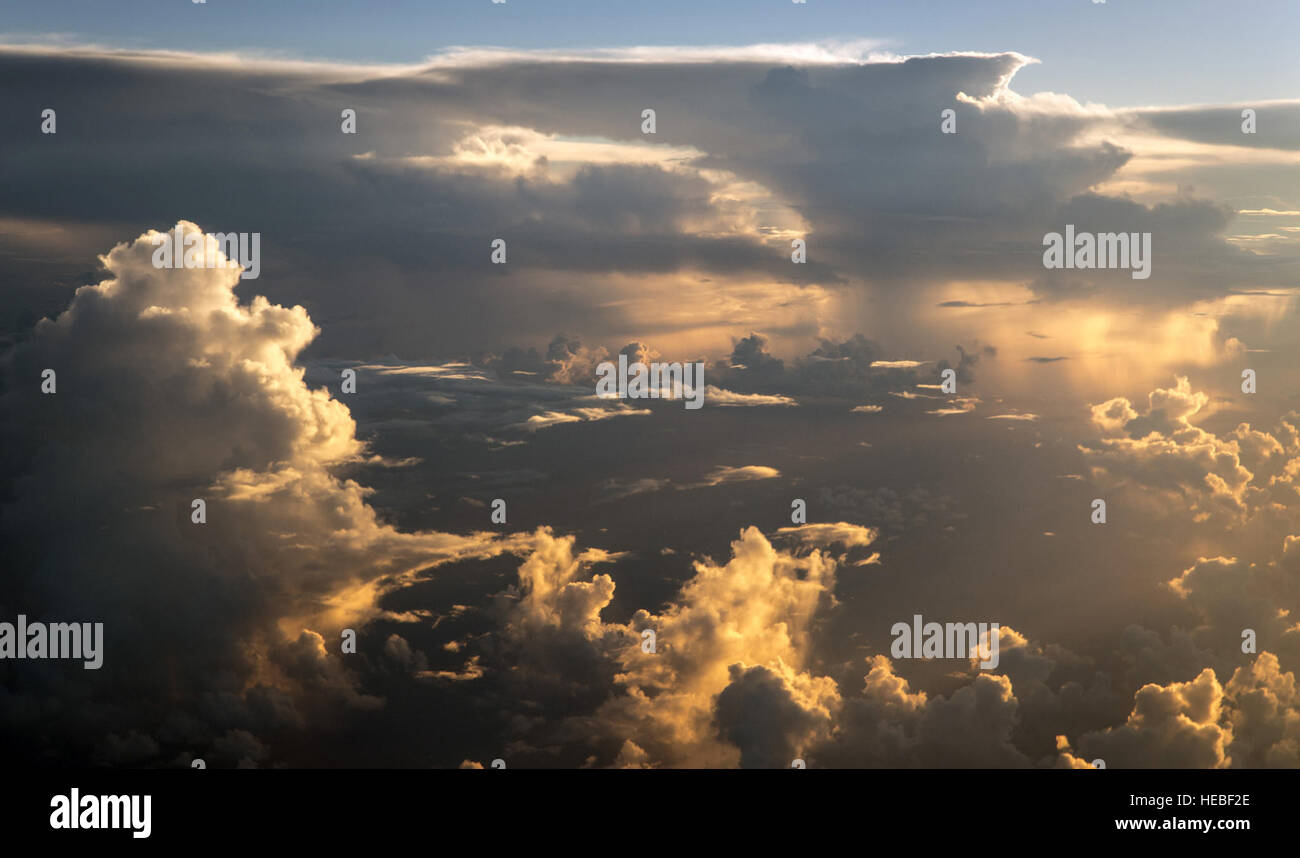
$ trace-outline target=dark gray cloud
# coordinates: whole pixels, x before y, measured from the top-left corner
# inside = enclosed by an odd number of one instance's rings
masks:
[[[891,316],[907,312],[906,285],[985,277],[1024,280],[1049,299],[1102,289],[1115,300],[1176,302],[1279,281],[1280,271],[1223,241],[1229,211],[1211,200],[1152,206],[1088,192],[1127,163],[1131,153],[1096,136],[1125,125],[1110,115],[1064,106],[1048,111],[1007,97],[1003,87],[1025,60],[1017,54],[937,56],[867,64],[784,66],[755,61],[624,63],[501,56],[490,62],[436,63],[419,71],[282,63],[235,63],[192,56],[0,49],[0,70],[16,84],[0,95],[6,115],[32,118],[1,129],[0,215],[25,224],[75,221],[112,232],[119,240],[187,218],[218,229],[261,230],[266,293],[279,303],[305,305],[325,328],[314,353],[355,356],[393,352],[415,356],[543,342],[559,329],[602,338],[631,330],[620,301],[641,288],[608,276],[698,274],[723,280],[760,280],[841,290],[885,289],[879,309]],[[1135,292],[1125,272],[1043,272],[1040,236],[1067,224],[1153,232],[1156,257],[1154,277]],[[809,245],[809,264],[790,265],[788,245],[760,239],[777,206],[802,218]],[[534,151],[537,134],[625,147],[602,162],[572,145],[570,166]],[[20,328],[49,307],[19,290],[4,313]],[[764,189],[750,201],[722,191],[717,171]],[[510,263],[490,266],[487,246],[495,236],[509,239]],[[58,134],[39,134],[39,114],[47,106],[59,110]],[[649,106],[659,113],[656,136],[640,134],[640,111]],[[359,134],[339,133],[339,111],[357,110]],[[940,134],[938,111],[955,109],[959,133]],[[16,229],[8,240],[30,257],[33,243]],[[628,148],[651,144],[659,149],[639,163]],[[80,250],[65,261],[93,269],[94,259]],[[660,333],[687,330],[705,319],[661,326]],[[751,229],[734,230],[735,218],[754,218]],[[612,300],[589,300],[601,288]]]

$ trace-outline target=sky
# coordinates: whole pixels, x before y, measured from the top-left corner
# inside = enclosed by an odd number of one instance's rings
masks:
[[[1044,65],[1023,72],[1024,85],[1115,106],[1231,101],[1244,91],[1259,99],[1290,98],[1300,83],[1292,52],[1300,29],[1288,0],[1248,0],[1228,4],[1206,0],[1003,0],[989,4],[952,0],[905,2],[814,0],[801,4],[773,0],[663,1],[652,4],[579,0],[511,0],[503,5],[484,0],[402,0],[376,5],[365,0],[264,2],[237,0],[185,5],[173,0],[139,0],[118,6],[130,14],[105,14],[105,4],[94,0],[54,0],[46,3],[13,2],[6,10],[5,30],[8,41],[50,40],[139,49],[253,53],[284,57],[408,65],[455,46],[488,46],[536,50],[646,46],[693,46],[842,41],[899,54],[1018,50],[1040,59]]]
[[[0,41],[0,548],[0,741],[15,766],[404,767],[710,768],[835,767],[1242,768],[1300,766],[1300,382],[1296,296],[1300,288],[1300,112],[1290,51],[1297,14],[1282,4],[1087,3],[727,5],[474,4],[392,6],[212,3],[104,16],[100,5],[20,4]],[[104,623],[103,666],[7,655],[5,625],[18,618]],[[619,363],[691,365],[688,397],[603,396],[601,382]],[[914,618],[974,634],[912,652]],[[1097,249],[1122,234],[1131,252],[1097,267]],[[1082,235],[1064,267],[1054,246]]]

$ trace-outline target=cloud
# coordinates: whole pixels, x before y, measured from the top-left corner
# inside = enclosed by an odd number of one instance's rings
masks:
[[[1214,515],[1238,523],[1272,503],[1290,504],[1291,473],[1296,470],[1291,464],[1300,453],[1291,416],[1282,420],[1274,434],[1253,429],[1247,422],[1228,432],[1218,435],[1198,427],[1191,421],[1205,416],[1211,400],[1206,393],[1193,391],[1186,377],[1178,377],[1174,387],[1157,389],[1149,394],[1145,412],[1139,412],[1127,398],[1119,397],[1091,407],[1092,421],[1107,437],[1078,446],[1093,466],[1094,476],[1116,482],[1131,482],[1186,501],[1198,521]]]
[[[0,589],[5,610],[106,620],[113,644],[103,675],[65,677],[43,665],[0,665],[0,715],[17,758],[143,766],[203,756],[223,765],[270,765],[334,728],[400,737],[393,759],[493,759],[567,765],[790,765],[1010,765],[1288,765],[1295,759],[1295,526],[1300,447],[1294,414],[1254,425],[1223,418],[1241,405],[1180,380],[1141,399],[1117,397],[1061,418],[1057,382],[1090,375],[1143,392],[1116,359],[1165,375],[1279,347],[1289,314],[1299,184],[1290,142],[1241,140],[1231,106],[1122,111],[1010,88],[1029,59],[1016,53],[888,57],[820,45],[595,52],[454,51],[413,69],[130,52],[0,48],[0,109],[17,116],[34,85],[61,107],[59,149],[23,130],[2,129],[0,275],[8,363],[3,395],[4,539],[13,568]],[[927,432],[1019,438],[983,421],[926,421],[976,410],[973,380],[1020,391],[1034,364],[1053,364],[1051,398],[1008,402],[987,420],[1029,422],[1052,415],[1043,474],[1088,472],[1146,539],[1120,595],[1171,625],[1162,633],[1119,619],[1113,649],[1088,658],[1006,628],[1000,670],[942,676],[873,654],[872,602],[925,551],[984,533],[988,518],[962,507],[970,467],[1000,468],[1002,449],[950,457],[963,473],[921,483],[915,461],[890,462],[909,413]],[[106,255],[107,280],[91,274],[104,235],[131,236],[185,213],[211,228],[264,230],[264,277],[240,283],[224,272],[153,269],[146,234]],[[682,411],[605,404],[591,397],[594,366],[619,352],[645,360],[659,353],[710,360],[707,402],[723,407],[686,433]],[[1136,291],[1124,272],[1045,272],[1040,265],[1044,223],[1154,233],[1154,277]],[[764,530],[705,527],[744,511],[738,499],[663,490],[813,479],[824,523]],[[872,422],[872,474],[845,473],[836,437],[855,437],[889,393],[891,419]],[[486,500],[511,491],[511,521],[568,521],[526,534],[483,533]],[[770,422],[821,408],[804,458]],[[613,416],[643,416],[665,431],[640,434],[650,471],[625,458],[627,423]],[[961,133],[944,137],[919,104],[954,104]],[[634,108],[655,91],[660,132],[642,136]],[[432,711],[460,731],[425,739],[414,728]],[[332,123],[343,105],[357,108],[363,133],[342,136]],[[1291,103],[1269,105],[1269,129],[1288,129],[1300,113]],[[352,626],[373,646],[345,658],[338,633]],[[878,570],[867,553],[882,533],[898,547]],[[41,397],[34,382],[45,367],[58,370],[59,394]],[[955,368],[964,396],[939,396],[939,372]],[[1047,357],[1012,347],[1027,336],[1059,343]],[[358,371],[356,394],[331,394],[344,367]],[[1067,548],[1071,529],[1043,520],[1025,532],[1051,532]],[[1239,652],[1245,627],[1259,632],[1259,657]],[[794,237],[808,239],[809,263],[789,263]],[[494,237],[509,242],[507,265],[488,261]],[[189,524],[193,498],[207,500],[208,524]],[[659,651],[642,651],[644,630],[657,631]],[[1200,198],[1166,186],[1195,180]],[[593,498],[609,517],[581,518]]]
[[[428,568],[459,558],[493,556],[512,545],[496,535],[400,531],[380,520],[361,485],[332,472],[366,455],[349,410],[323,389],[309,389],[295,360],[317,332],[303,307],[281,307],[258,295],[243,303],[234,295],[240,273],[226,269],[158,269],[152,263],[152,231],[103,255],[106,280],[80,288],[65,311],[41,324],[11,357],[12,378],[38,378],[45,367],[57,371],[57,394],[42,395],[35,384],[14,385],[4,394],[5,472],[12,485],[29,487],[5,506],[2,529],[17,558],[0,596],[10,612],[104,623],[109,644],[103,669],[66,681],[83,687],[84,709],[48,719],[30,753],[71,753],[90,743],[114,757],[110,736],[130,726],[158,744],[157,762],[184,753],[226,755],[234,762],[258,762],[255,741],[231,740],[229,730],[257,731],[313,718],[326,725],[350,709],[370,709],[382,702],[362,692],[340,653],[339,632],[378,616],[377,598]],[[61,693],[52,675],[4,698],[3,717],[11,723],[45,695]],[[195,497],[206,501],[206,524],[190,522]],[[159,654],[185,652],[183,667]],[[195,234],[200,227],[182,220],[177,228]],[[195,701],[220,698],[222,705],[204,708]],[[185,731],[164,727],[188,717]]]
[[[935,303],[935,288],[959,279],[1028,283],[1034,299],[1069,300],[1083,288],[1112,302],[1161,302],[1174,307],[1232,289],[1275,287],[1276,269],[1224,240],[1234,210],[1207,200],[1150,205],[1091,191],[1175,133],[1175,114],[1088,108],[1063,95],[1020,96],[1010,86],[1031,58],[1011,52],[894,57],[824,45],[766,46],[725,49],[664,47],[616,52],[466,50],[439,55],[420,68],[278,62],[219,56],[6,46],[0,64],[7,79],[40,81],[51,103],[69,104],[103,132],[93,146],[69,138],[109,208],[88,212],[81,194],[61,192],[64,160],[29,134],[0,132],[0,144],[22,168],[6,175],[10,245],[64,268],[93,261],[50,251],[48,227],[90,219],[84,229],[135,229],[179,205],[221,229],[246,228],[247,211],[258,211],[273,301],[307,304],[324,331],[312,349],[326,356],[451,353],[520,349],[519,359],[561,326],[594,338],[649,335],[717,353],[738,330],[764,327],[789,350],[815,343],[831,330],[888,332],[892,351],[934,347],[896,323]],[[1111,272],[1043,272],[1040,262],[1043,222],[1153,231],[1158,263],[1141,296]],[[657,91],[660,129],[649,142],[625,106]],[[863,369],[812,369],[796,371],[811,391],[864,377]],[[344,102],[359,113],[360,135],[325,133],[320,119]],[[962,133],[938,135],[934,118],[914,104],[953,103]],[[789,264],[789,237],[815,236],[806,265]],[[13,292],[6,310],[34,311],[42,299],[27,288]],[[486,260],[492,237],[507,238],[510,262],[494,266]],[[217,125],[244,129],[239,141],[215,141],[205,129]],[[186,177],[167,189],[139,180],[148,174]],[[1295,209],[1282,200],[1236,207],[1251,211]],[[271,153],[255,142],[274,135],[286,143]],[[16,95],[0,96],[0,109],[21,111]],[[720,384],[739,393],[797,393]],[[186,122],[195,103],[205,105],[203,122]],[[91,84],[102,97],[86,104],[79,95]],[[535,100],[537,86],[554,95],[544,107]],[[1208,130],[1218,116],[1187,121]],[[112,104],[113,123],[94,119]]]
[[[1036,302],[1032,301],[1028,302],[973,302],[965,300],[947,300],[939,303],[935,306],[947,308],[979,308],[1013,306],[1019,306]]]
[[[672,481],[665,479],[643,478],[624,483],[613,479],[605,481],[602,486],[610,499],[617,499],[645,493],[658,491],[670,485]]]
[[[899,391],[914,386],[923,380],[938,380],[943,370],[953,368],[961,381],[972,380],[971,368],[980,360],[980,352],[968,352],[960,346],[956,347],[958,359],[955,365],[945,359],[937,361],[933,370],[920,370],[931,361],[895,360],[879,360],[879,345],[860,334],[838,341],[822,338],[817,347],[787,367],[786,362],[767,351],[767,339],[760,333],[752,333],[735,341],[730,357],[716,362],[710,372],[731,389],[760,393],[857,398],[864,395]]]
[[[629,626],[654,629],[661,650],[650,656],[635,647],[620,657],[624,670],[618,680],[626,693],[603,706],[602,716],[664,763],[694,767],[741,763],[790,765],[786,757],[825,728],[839,698],[833,679],[808,672],[813,618],[828,605],[834,582],[835,561],[818,550],[799,558],[779,551],[755,528],[747,528],[731,546],[732,558],[724,565],[701,559],[675,602],[658,615],[639,610]]]
[[[1271,653],[1263,652],[1252,664],[1237,669],[1225,687],[1225,696],[1233,700],[1234,706],[1227,719],[1233,736],[1230,750],[1234,766],[1243,767],[1294,768],[1300,765],[1300,703],[1294,674],[1281,671],[1277,658]]]
[[[602,689],[602,700],[585,715],[572,713],[547,726],[533,725],[519,747],[541,747],[575,730],[607,739],[607,766],[786,766],[805,746],[825,734],[839,698],[834,679],[808,670],[815,617],[831,606],[836,560],[816,548],[798,557],[775,548],[756,528],[746,528],[731,545],[731,559],[720,565],[706,558],[695,561],[693,576],[663,611],[637,610],[626,624],[606,622],[601,615],[613,600],[614,584],[610,575],[588,571],[606,555],[574,552],[574,537],[552,537],[546,529],[535,534],[536,547],[519,568],[519,586],[502,595],[503,634],[510,645],[508,675],[534,698],[543,684],[564,683],[555,670],[573,678],[594,670],[585,687]],[[871,541],[871,532],[857,528],[850,537],[860,544]],[[655,651],[643,648],[646,631],[654,632]]]
[[[928,528],[940,521],[946,522],[953,518],[956,504],[955,499],[920,485],[900,489],[886,485],[879,485],[872,488],[843,484],[820,487],[817,496],[817,506],[836,516],[844,516],[848,521],[871,522],[872,526],[896,534],[915,528]]]
[[[721,738],[738,748],[740,752],[739,764],[743,768],[774,768],[789,765],[803,747],[826,731],[831,709],[839,703],[833,682],[826,680],[819,682],[786,671],[782,672],[760,665],[746,668],[738,663],[729,667],[730,682],[717,696],[714,718]]]
[[[781,395],[744,394],[726,390],[710,385],[706,385],[705,392],[705,400],[710,406],[727,407],[795,406],[799,403],[790,397]]]
[[[548,411],[533,415],[514,427],[530,431],[534,431],[568,423],[587,422],[627,416],[645,416],[651,413],[648,409],[634,409],[621,403],[610,407],[590,408],[579,408],[568,412]]]
[[[1232,738],[1231,727],[1219,723],[1224,690],[1208,667],[1191,681],[1167,685],[1147,684],[1137,692],[1133,709],[1124,725],[1086,734],[1079,739],[1079,746],[1087,758],[1102,758],[1108,768],[1223,768],[1230,764],[1227,747]]]
[[[940,416],[949,416],[968,413],[974,410],[981,401],[976,397],[952,397],[949,401],[953,403],[951,406],[939,409],[928,410],[924,413]]]
[[[815,523],[780,528],[776,532],[776,536],[790,538],[803,545],[826,548],[841,544],[847,549],[869,546],[877,539],[878,532],[872,528],[845,522]]]
[[[1009,679],[982,673],[947,697],[930,697],[923,692],[911,692],[908,681],[896,675],[888,657],[877,655],[869,660],[870,668],[860,695],[845,698],[840,717],[830,739],[810,751],[810,763],[826,767],[904,767],[941,765],[945,767],[1027,767],[1029,760],[1011,744],[1012,733],[1017,722],[1017,702]]]
[[[705,476],[704,481],[695,485],[710,486],[715,486],[727,483],[778,478],[780,474],[779,470],[766,466],[749,465],[745,466],[719,466]]]

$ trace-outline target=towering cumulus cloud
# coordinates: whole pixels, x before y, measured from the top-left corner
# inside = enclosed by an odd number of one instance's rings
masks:
[[[869,546],[877,534],[870,529],[841,523],[788,529],[797,544],[817,545],[809,551],[776,548],[757,528],[747,528],[731,545],[732,557],[724,565],[701,559],[675,599],[659,614],[640,609],[626,624],[607,623],[600,618],[616,590],[610,575],[598,574],[583,581],[585,565],[610,558],[599,551],[573,555],[573,537],[559,539],[540,531],[536,549],[520,567],[518,597],[504,617],[505,637],[520,649],[515,664],[525,669],[574,670],[594,660],[603,663],[608,697],[588,716],[572,719],[586,731],[608,739],[618,757],[603,762],[629,766],[659,765],[692,767],[789,766],[794,757],[827,733],[840,701],[835,680],[818,672],[813,643],[814,624],[832,605],[838,555],[829,544],[841,543],[841,550]],[[577,728],[571,723],[561,726],[560,733]]]
[[[303,307],[279,307],[258,296],[244,304],[235,296],[239,269],[155,269],[151,232],[100,257],[108,278],[78,290],[66,312],[41,322],[14,355],[13,386],[3,398],[6,476],[17,489],[3,509],[3,538],[12,549],[0,599],[6,614],[105,623],[104,668],[74,675],[32,662],[0,668],[20,672],[22,690],[0,697],[0,716],[8,727],[25,729],[49,741],[23,750],[37,755],[91,753],[108,762],[156,761],[160,756],[227,755],[232,762],[257,761],[255,730],[298,724],[348,707],[380,704],[360,693],[339,659],[340,630],[374,615],[376,595],[423,568],[452,558],[500,551],[494,537],[399,532],[378,519],[361,484],[333,477],[330,468],[365,454],[348,409],[323,389],[310,390],[293,361],[317,332]],[[191,521],[193,500],[206,503],[206,524]],[[54,370],[55,393],[41,393],[42,372]],[[176,228],[195,234],[200,228],[184,220]]]

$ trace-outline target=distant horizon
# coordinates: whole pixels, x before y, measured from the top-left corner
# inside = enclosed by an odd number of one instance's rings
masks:
[[[635,47],[655,48],[870,42],[882,52],[911,57],[958,51],[1026,53],[1042,63],[1024,72],[1021,84],[1033,91],[1068,92],[1078,99],[1122,107],[1225,102],[1244,92],[1257,99],[1286,99],[1300,92],[1300,71],[1291,60],[1297,26],[1288,0],[1256,0],[1247,8],[1203,0],[1051,0],[1006,0],[983,6],[959,0],[874,0],[868,3],[852,0],[723,0],[705,5],[684,0],[662,0],[654,5],[597,3],[586,0],[427,2],[403,0],[378,7],[364,0],[261,3],[251,0],[196,3],[148,0],[133,3],[131,17],[100,17],[103,5],[92,0],[62,0],[58,2],[12,5],[0,36],[6,42],[92,43],[108,49],[253,52],[285,59],[413,65],[458,46],[529,50],[598,50]]]

